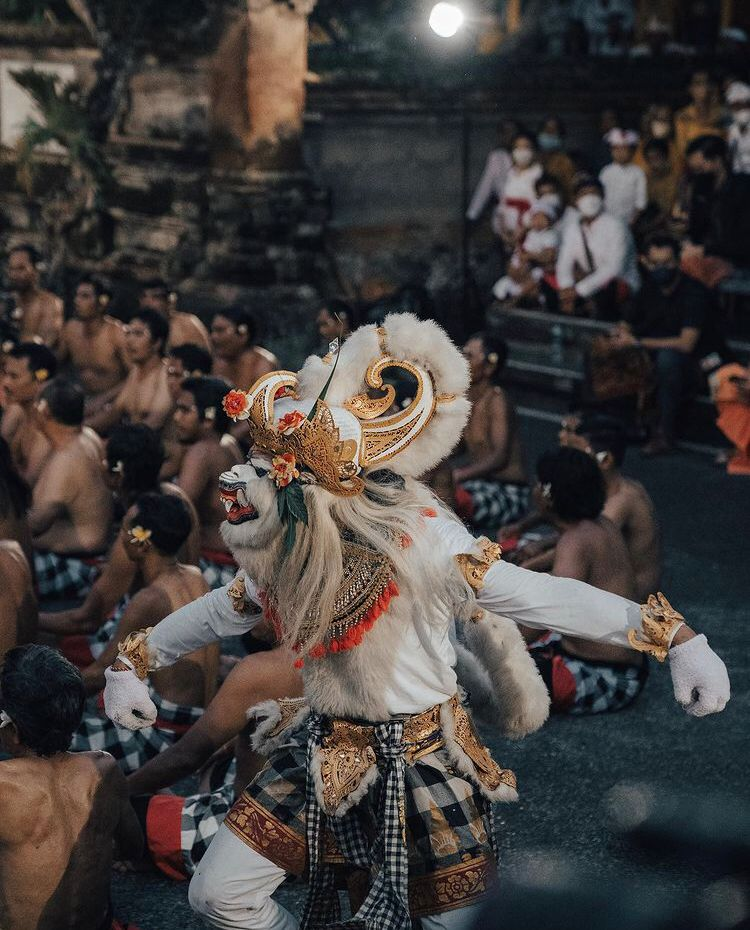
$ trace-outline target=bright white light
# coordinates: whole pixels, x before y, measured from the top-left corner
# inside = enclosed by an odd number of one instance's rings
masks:
[[[429,25],[434,32],[439,36],[443,38],[450,38],[454,36],[462,25],[464,21],[464,15],[460,8],[450,3],[444,2],[439,2],[432,9],[429,18]]]

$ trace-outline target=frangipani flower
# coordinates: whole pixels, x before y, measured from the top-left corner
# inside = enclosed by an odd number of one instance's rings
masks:
[[[279,433],[283,435],[288,435],[295,431],[306,418],[300,411],[295,410],[288,413],[279,419],[277,428]]]
[[[274,480],[278,488],[284,488],[288,486],[292,480],[299,478],[300,473],[296,466],[296,456],[292,453],[285,453],[281,455],[274,457],[272,461],[272,467],[269,473],[269,477]]]
[[[39,382],[43,382],[49,379],[49,371],[45,368],[39,368],[34,371],[34,375],[35,379]]]
[[[139,525],[137,525],[130,528],[128,532],[131,538],[130,539],[131,544],[143,544],[149,541],[152,535],[152,531]]]
[[[234,420],[244,420],[249,417],[250,407],[248,396],[246,392],[239,390],[232,390],[224,397],[222,405],[226,414]]]

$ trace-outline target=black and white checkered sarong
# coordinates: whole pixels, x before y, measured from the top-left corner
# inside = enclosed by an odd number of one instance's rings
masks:
[[[529,508],[530,490],[526,485],[476,479],[463,482],[460,487],[471,497],[471,511],[470,522],[474,531],[493,537],[501,527],[519,520],[525,515]]]
[[[76,556],[59,555],[48,550],[33,549],[33,558],[36,588],[38,596],[41,600],[57,600],[82,599],[88,594],[101,569],[101,559],[93,557],[84,559]]]
[[[212,591],[231,583],[237,575],[238,567],[234,564],[221,564],[201,556],[199,560],[199,566],[207,585]]]

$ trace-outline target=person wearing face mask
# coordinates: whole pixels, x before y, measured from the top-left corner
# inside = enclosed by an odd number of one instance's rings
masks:
[[[728,139],[731,170],[736,174],[750,174],[750,85],[739,81],[734,81],[728,86],[725,97],[726,102],[732,113],[733,121],[728,130]]]
[[[569,222],[563,229],[562,241],[556,267],[560,309],[569,315],[577,312],[600,319],[617,319],[621,312],[619,307],[631,293],[637,292],[640,286],[634,242],[630,231],[621,220],[605,212],[602,182],[592,177],[582,177],[577,181],[574,198],[579,220]]]
[[[511,150],[512,166],[510,167],[500,203],[500,234],[508,250],[514,249],[525,230],[523,222],[525,215],[532,203],[536,198],[534,185],[543,172],[537,153],[537,141],[531,133],[521,132],[514,137]]]
[[[656,455],[671,452],[675,447],[678,413],[688,391],[699,384],[701,370],[706,371],[717,368],[725,351],[723,341],[714,326],[715,315],[714,296],[704,285],[681,272],[679,265],[679,246],[676,240],[665,234],[655,234],[648,241],[643,260],[646,276],[644,285],[634,302],[626,322],[619,323],[612,335],[613,344],[621,346],[640,345],[651,354],[654,366],[656,403],[659,421],[650,441],[642,450],[645,455]]]
[[[574,163],[564,150],[565,138],[565,127],[562,121],[558,117],[549,116],[542,123],[537,137],[541,156],[541,161],[545,173],[557,179],[560,183],[566,197],[570,196],[572,192],[576,170]]]
[[[647,172],[648,166],[648,159],[646,153],[646,148],[653,140],[657,140],[667,147],[667,161],[670,174],[676,184],[680,174],[685,154],[678,152],[674,137],[673,114],[671,106],[659,103],[649,106],[645,112],[641,121],[640,141],[632,162]]]

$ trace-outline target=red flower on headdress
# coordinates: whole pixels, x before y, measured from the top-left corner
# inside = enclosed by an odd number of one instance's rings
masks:
[[[250,407],[248,396],[246,392],[239,390],[232,390],[223,397],[222,406],[227,415],[234,420],[244,420],[249,417]]]
[[[299,411],[294,410],[288,413],[279,419],[277,428],[279,433],[283,435],[290,435],[305,420],[305,416]]]
[[[274,480],[278,488],[286,488],[294,479],[299,478],[300,473],[296,466],[296,456],[292,453],[286,453],[272,458],[272,467],[269,473],[269,477]]]

